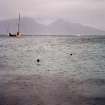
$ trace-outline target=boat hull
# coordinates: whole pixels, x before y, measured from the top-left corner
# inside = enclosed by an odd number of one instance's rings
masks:
[[[13,34],[9,33],[9,36],[12,37],[20,37],[22,34],[21,33]]]
[[[8,36],[12,37],[16,37],[16,35],[12,34]]]

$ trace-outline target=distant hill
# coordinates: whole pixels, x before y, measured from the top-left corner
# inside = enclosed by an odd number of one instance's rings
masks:
[[[75,35],[79,34],[84,35],[105,35],[105,31],[101,31],[101,30],[86,26],[76,23],[72,23],[65,21],[61,19],[59,19],[50,24],[46,26],[42,24],[40,24],[33,19],[33,18],[24,17],[21,19],[20,26],[20,31],[25,34],[41,35],[47,34],[48,35]],[[9,19],[11,20],[6,20],[0,21],[0,34],[6,34],[10,32],[14,33],[17,32],[17,26],[18,20],[16,19]]]
[[[34,19],[25,17],[23,17],[20,22],[20,31],[24,34],[41,34],[42,31],[42,35],[45,27],[46,26],[44,26],[41,24],[37,23]],[[12,19],[10,20],[5,20],[0,22],[0,33],[2,34],[3,32],[3,34],[11,32],[14,33],[18,32],[17,31],[17,29],[18,19]]]
[[[105,31],[101,31],[101,30],[86,26],[82,25],[78,23],[73,23],[65,21],[61,19],[60,19],[58,20],[57,20],[48,26],[48,30],[49,34],[65,35],[78,35],[76,34],[85,35],[105,35]]]

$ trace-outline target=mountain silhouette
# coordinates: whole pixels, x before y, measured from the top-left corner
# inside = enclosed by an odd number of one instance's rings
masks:
[[[74,23],[66,21],[62,19],[59,19],[48,25],[44,25],[39,23],[32,18],[24,17],[22,19],[21,17],[20,26],[20,31],[24,34],[40,35],[79,35],[77,34],[84,35],[105,35],[105,31],[104,31],[91,27],[79,24],[80,23]],[[0,34],[6,34],[10,32],[15,33],[17,32],[17,29],[18,19],[9,19],[11,20],[6,20],[0,21]]]
[[[43,33],[45,26],[36,22],[33,18],[23,17],[22,19],[21,17],[20,24],[20,32],[22,32],[24,34],[36,34],[34,35],[38,34],[41,34],[42,31]],[[4,20],[0,22],[0,33],[3,34],[11,32],[12,33],[16,33],[17,31],[18,19],[12,19],[8,20]]]
[[[82,25],[78,23],[74,23],[65,21],[61,19],[59,19],[57,20],[48,26],[48,30],[49,34],[53,34],[56,35],[54,34],[61,35],[79,35],[77,34],[84,35],[105,35],[105,31],[104,31],[87,26],[83,25]]]

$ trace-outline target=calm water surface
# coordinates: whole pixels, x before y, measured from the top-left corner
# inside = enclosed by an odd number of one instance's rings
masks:
[[[105,37],[99,36],[95,36],[89,37],[91,36],[83,37],[71,37],[65,36],[61,37],[53,36],[25,36],[20,38],[4,37],[0,37],[0,68],[3,68],[0,72],[2,74],[6,74],[4,73],[11,74],[15,74],[13,73],[20,74],[57,74],[64,75],[77,78],[105,78]],[[40,59],[40,63],[37,63],[36,59]]]

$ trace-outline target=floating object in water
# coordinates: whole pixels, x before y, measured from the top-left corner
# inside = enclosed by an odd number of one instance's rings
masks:
[[[39,63],[40,61],[40,59],[35,60]]]
[[[39,65],[40,65],[40,59],[36,59],[36,64]]]
[[[72,56],[74,54],[71,53],[70,55]]]
[[[18,32],[15,34],[9,33],[9,36],[14,37],[20,37],[22,34]]]
[[[20,32],[20,14],[19,12],[19,16],[18,25],[18,30],[16,34],[13,34],[9,32],[9,36],[12,37],[19,37],[23,34],[21,33]]]

